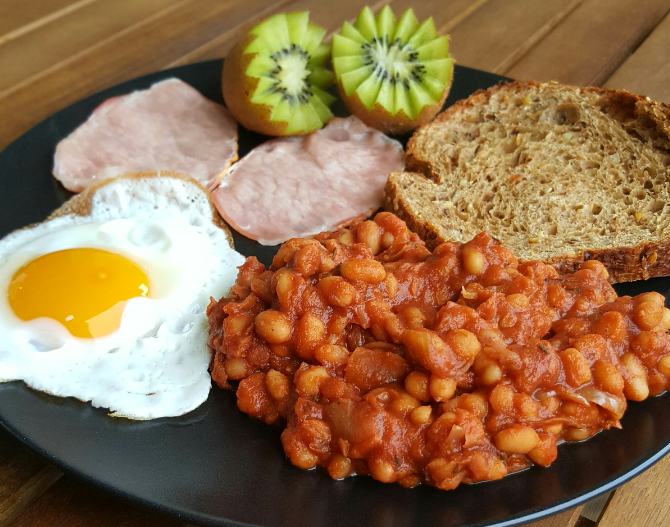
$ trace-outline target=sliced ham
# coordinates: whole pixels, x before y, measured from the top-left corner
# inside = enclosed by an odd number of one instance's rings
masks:
[[[237,157],[237,123],[225,108],[207,99],[191,86],[178,79],[173,78],[154,84],[150,89],[107,100],[93,112],[89,119],[58,144],[54,158],[54,175],[67,189],[77,192],[81,191],[102,179],[130,172],[138,172],[167,170],[188,174],[209,189],[216,187],[223,173]]]
[[[275,245],[295,237],[303,237],[344,226],[354,219],[368,216],[381,206],[384,188],[390,172],[402,170],[404,166],[404,152],[400,143],[367,126],[355,117],[344,119],[334,118],[322,129],[305,136],[281,138],[271,140],[256,148],[232,167],[212,195],[215,205],[225,220],[239,232],[265,245]]]

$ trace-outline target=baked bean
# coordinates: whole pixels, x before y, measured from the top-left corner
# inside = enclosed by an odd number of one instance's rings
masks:
[[[664,315],[663,306],[658,304],[657,302],[649,301],[645,301],[636,305],[634,310],[633,319],[637,326],[644,331],[652,330],[660,323]]]
[[[484,392],[477,391],[477,392],[462,394],[458,399],[458,407],[468,411],[480,420],[483,420],[486,416],[488,412],[488,403]]]
[[[271,369],[266,374],[265,380],[268,391],[275,400],[282,400],[288,397],[290,392],[290,381],[285,375],[275,370]]]
[[[394,235],[390,232],[387,231],[382,235],[381,242],[383,248],[385,249],[389,248],[393,244],[395,240]]]
[[[344,261],[340,266],[340,272],[341,276],[348,280],[358,280],[372,284],[376,284],[384,280],[386,276],[386,271],[381,263],[374,260],[364,259],[354,259]]]
[[[538,416],[540,411],[540,404],[530,396],[524,393],[520,393],[515,395],[514,400],[514,404],[522,416],[526,418],[534,418]]]
[[[339,316],[334,314],[328,323],[327,327],[328,339],[332,342],[338,342],[341,335],[345,333],[346,328],[349,323],[349,318],[345,315]]]
[[[571,401],[567,401],[562,403],[561,409],[564,415],[572,417],[579,422],[585,424],[592,424],[596,423],[599,417],[599,409],[594,405],[587,406]]]
[[[605,266],[600,262],[596,260],[590,260],[581,264],[581,269],[587,269],[593,271],[597,273],[599,277],[605,280],[609,279],[609,274]]]
[[[594,332],[602,336],[615,342],[621,342],[626,338],[627,332],[624,316],[617,311],[610,311],[603,314],[601,318],[594,323]]]
[[[431,374],[429,385],[429,391],[432,398],[438,402],[444,402],[449,400],[454,396],[457,386],[456,380],[441,378]]]
[[[657,364],[657,368],[659,372],[667,377],[670,377],[670,355],[665,355],[659,359]]]
[[[316,397],[319,393],[321,384],[330,377],[326,369],[322,366],[309,366],[303,363],[303,366],[296,373],[294,377],[295,387],[296,392],[302,397],[311,398]]]
[[[637,401],[641,401],[645,399],[649,396],[649,389],[646,371],[640,360],[635,354],[629,352],[622,355],[621,362],[628,374],[624,379],[624,394],[627,399]]]
[[[267,311],[263,311],[258,314],[255,321],[256,327],[256,334],[266,342],[273,344],[280,344],[287,341],[291,336],[291,324],[286,315],[272,309],[268,309]]]
[[[480,381],[486,386],[492,386],[498,383],[502,378],[503,373],[501,368],[496,364],[488,364],[483,370],[479,376]]]
[[[424,402],[428,402],[431,398],[429,388],[430,377],[428,374],[414,370],[405,379],[404,385],[407,392],[417,399]]]
[[[529,305],[530,305],[528,297],[526,295],[519,293],[515,293],[517,294],[507,295],[506,300],[511,306],[517,309],[523,310],[528,309]]]
[[[318,456],[309,449],[304,443],[296,441],[292,444],[292,448],[285,451],[287,453],[292,463],[298,467],[307,470],[315,467],[318,461]]]
[[[280,248],[269,271],[254,258],[243,265],[228,298],[208,305],[209,343],[216,353],[211,376],[220,386],[228,388],[228,380],[242,380],[237,393],[239,409],[267,423],[286,423],[281,442],[293,463],[306,469],[321,464],[336,480],[357,472],[408,486],[424,481],[448,490],[462,483],[495,479],[533,464],[547,466],[556,457],[556,441],[582,439],[617,425],[625,404],[624,396],[638,400],[663,392],[670,383],[670,313],[657,293],[617,298],[601,262],[587,261],[576,275],[559,275],[555,269],[539,262],[520,263],[486,233],[463,245],[455,242],[443,243],[432,252],[394,215],[384,212],[371,221],[353,220],[349,229],[289,241]],[[587,400],[599,395],[603,407]]]
[[[538,445],[528,453],[529,458],[535,463],[541,466],[548,466],[557,458],[557,445],[555,437],[550,434],[539,434],[540,441]]]
[[[462,255],[464,269],[470,274],[479,275],[483,272],[485,263],[484,255],[480,251],[473,247],[467,245],[463,248]]]
[[[508,454],[527,454],[540,444],[540,439],[537,433],[530,427],[519,425],[512,425],[512,426],[497,433],[494,438],[494,443],[499,450]]]
[[[670,329],[670,309],[664,307],[662,317],[660,323],[656,326],[655,331],[666,332]]]
[[[315,350],[315,359],[324,365],[328,363],[335,364],[345,364],[349,361],[350,353],[345,347],[336,345],[323,345]]]
[[[225,362],[225,370],[227,375],[229,379],[234,380],[240,380],[248,376],[248,372],[247,363],[244,359],[238,358],[234,358],[228,357]]]
[[[313,356],[314,347],[325,338],[326,332],[325,326],[319,317],[309,312],[303,315],[299,321],[297,329],[297,343],[296,350],[301,357],[305,359],[311,359]]]
[[[395,468],[393,464],[377,456],[374,456],[368,460],[368,464],[371,476],[375,479],[384,483],[390,483],[395,481],[396,477]]]
[[[567,441],[582,441],[588,438],[592,435],[588,430],[584,428],[572,427],[568,427],[564,433],[564,439]]]
[[[296,252],[293,260],[295,269],[299,271],[305,278],[316,273],[319,269],[321,261],[321,251],[323,251],[322,247],[315,242],[313,244],[309,244],[302,247]]]
[[[548,425],[544,427],[544,430],[548,433],[553,435],[557,438],[561,433],[563,429],[563,424],[561,423],[553,423],[555,424]]]
[[[443,458],[436,458],[426,465],[426,471],[432,482],[439,488],[443,490],[449,490],[455,488],[460,482],[463,477],[464,472],[459,472],[460,466],[456,461],[448,461]]]
[[[444,338],[445,343],[460,357],[468,362],[474,361],[475,358],[479,353],[481,349],[481,344],[474,334],[464,329],[455,329],[448,332]]]
[[[418,426],[430,423],[432,416],[432,406],[420,406],[411,411],[410,419],[414,424]]]
[[[405,415],[412,411],[420,406],[420,402],[409,394],[407,393],[398,393],[395,397],[391,404],[391,408],[396,412]]]
[[[657,292],[645,292],[647,293],[642,293],[638,295],[633,298],[635,304],[640,304],[646,302],[651,302],[660,306],[664,306],[665,300],[664,296]]]
[[[502,384],[498,384],[491,392],[489,398],[491,405],[496,412],[510,414],[514,411],[514,398],[515,392],[509,386]]]
[[[386,285],[386,290],[388,295],[391,300],[395,299],[398,289],[398,282],[394,275],[390,273],[388,273],[384,281],[385,287]]]
[[[576,348],[569,348],[559,353],[563,366],[567,383],[573,387],[578,387],[588,382],[590,382],[592,377],[588,361]]]
[[[358,228],[356,232],[357,242],[366,244],[371,249],[373,256],[379,253],[381,246],[381,229],[379,225],[373,221],[368,220],[362,223]]]
[[[329,474],[333,479],[338,480],[342,479],[350,475],[353,472],[351,460],[338,453],[334,453],[330,458],[327,469]]]
[[[555,396],[549,396],[551,397],[546,397],[541,400],[540,404],[544,409],[553,414],[558,410],[560,406],[560,402],[561,402],[559,398]]]
[[[618,371],[615,366],[607,362],[598,359],[593,366],[593,378],[595,386],[607,392],[617,395],[623,394],[624,384],[624,379]]]
[[[356,296],[356,289],[349,283],[341,277],[337,276],[331,276],[321,279],[317,287],[324,295],[329,304],[338,307],[347,307],[352,304]]]
[[[403,309],[401,314],[408,328],[415,329],[424,327],[424,323],[426,322],[426,317],[419,308],[415,307],[409,307],[404,309]]]
[[[288,358],[291,354],[291,347],[286,344],[272,344],[270,347],[273,353],[278,357],[283,358]]]

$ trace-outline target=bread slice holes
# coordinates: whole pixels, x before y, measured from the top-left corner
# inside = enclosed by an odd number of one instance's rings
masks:
[[[625,186],[622,190],[623,194],[627,196],[630,195],[631,191],[631,189],[626,187]]]
[[[602,206],[598,204],[592,204],[591,207],[591,211],[593,215],[599,215],[602,210]]]
[[[649,209],[651,213],[657,213],[663,210],[665,206],[664,202],[659,200],[655,200],[651,205]]]
[[[639,200],[643,200],[646,196],[644,192],[641,190],[636,190],[636,191],[632,193],[632,197]]]
[[[549,225],[551,226],[547,227],[546,231],[548,235],[553,236],[557,235],[558,231],[558,229],[556,225]]]
[[[631,200],[630,196],[625,196],[623,201],[626,206],[630,206],[632,203],[632,198]]]
[[[646,180],[643,186],[644,186],[645,189],[652,190],[654,186],[652,181],[648,180]]]

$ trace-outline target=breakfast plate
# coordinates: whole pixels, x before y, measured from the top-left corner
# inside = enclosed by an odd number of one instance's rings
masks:
[[[321,470],[306,472],[292,465],[285,457],[279,439],[280,432],[248,417],[237,409],[234,393],[214,387],[204,405],[183,416],[147,421],[133,421],[109,418],[106,411],[71,398],[61,399],[30,390],[21,382],[0,384],[0,422],[9,431],[54,465],[99,487],[140,504],[171,515],[189,523],[217,526],[224,525],[295,526],[418,525],[461,526],[518,525],[571,508],[632,478],[670,451],[670,399],[666,396],[651,398],[641,403],[632,403],[621,421],[623,429],[600,433],[588,441],[560,446],[558,459],[548,468],[534,467],[499,481],[461,486],[448,493],[426,485],[408,489],[395,485],[384,485],[365,476],[333,481]],[[178,77],[214,101],[222,102],[220,84],[222,61],[210,61],[156,73],[121,84],[79,102],[45,120],[0,153],[0,237],[25,225],[41,221],[71,195],[50,176],[55,145],[85,120],[97,106],[110,97],[145,88],[164,78]],[[506,79],[499,76],[457,66],[453,88],[446,105]],[[670,295],[670,277],[616,285],[618,294],[636,294],[651,290]],[[254,255],[268,265],[277,248],[265,247],[234,233],[236,249],[245,256]],[[240,158],[267,138],[240,129]],[[334,113],[344,115],[344,108],[336,104]]]

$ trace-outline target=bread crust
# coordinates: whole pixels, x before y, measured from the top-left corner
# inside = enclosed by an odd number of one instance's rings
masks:
[[[130,173],[103,180],[90,187],[73,197],[49,215],[45,222],[58,217],[67,215],[88,216],[91,211],[91,202],[94,195],[99,189],[116,181],[124,179],[130,180],[134,180],[163,177],[168,177],[182,180],[197,187],[208,196],[209,203],[212,214],[212,223],[224,231],[227,239],[232,249],[234,249],[234,244],[232,234],[224,220],[221,218],[209,197],[209,191],[198,182],[191,177],[185,174],[168,171],[160,171],[158,172],[150,172]],[[33,225],[25,227],[29,229]]]
[[[647,241],[631,246],[624,246],[593,250],[584,249],[572,254],[559,255],[544,261],[553,265],[560,273],[574,273],[583,262],[593,259],[600,261],[606,266],[610,274],[610,281],[616,283],[670,275],[670,238],[657,241]],[[630,133],[639,135],[640,139],[661,150],[670,152],[670,105],[653,101],[646,97],[619,90],[594,87],[577,88],[569,87],[581,94],[594,94],[598,96],[597,103],[599,109],[612,118],[624,124],[642,117],[647,124],[644,130],[632,128]],[[431,135],[431,128],[450,120],[459,121],[460,113],[474,107],[481,107],[488,104],[493,95],[500,93],[517,94],[533,87],[540,88],[548,85],[533,81],[517,81],[495,86],[487,90],[479,90],[467,99],[459,101],[436,117],[434,121],[418,129],[409,141],[406,150],[406,170],[417,173],[415,177],[424,177],[436,183],[440,183],[440,172],[421,150],[420,144],[425,134]],[[428,218],[423,218],[403,197],[405,190],[401,189],[393,173],[386,184],[383,208],[396,214],[432,248],[446,241],[439,233],[440,229]]]
[[[670,275],[670,238],[660,243],[641,243],[632,247],[621,247],[603,250],[581,251],[574,255],[559,256],[546,261],[553,266],[562,274],[571,274],[579,270],[581,264],[590,260],[597,260],[603,263],[608,270],[610,283],[626,282]],[[425,242],[428,248],[432,250],[439,245],[448,241],[439,234],[432,222],[418,218],[408,206],[391,177],[385,186],[383,209],[392,212],[407,223],[408,228],[419,235]]]
[[[417,145],[420,134],[425,133],[436,123],[451,120],[460,112],[470,107],[486,105],[494,94],[502,92],[512,93],[525,90],[531,87],[541,87],[548,84],[535,81],[515,81],[507,83],[501,83],[486,90],[478,90],[466,99],[458,101],[437,116],[433,122],[422,126],[415,132],[408,142],[406,149],[406,170],[420,173],[430,179],[438,180],[437,172],[429,160],[422,158],[418,151]],[[593,93],[611,100],[613,109],[624,109],[629,106],[634,106],[634,111],[651,119],[656,125],[658,133],[666,138],[670,147],[670,105],[653,101],[647,97],[633,94],[624,90],[614,90],[596,87],[575,87],[581,93]]]

